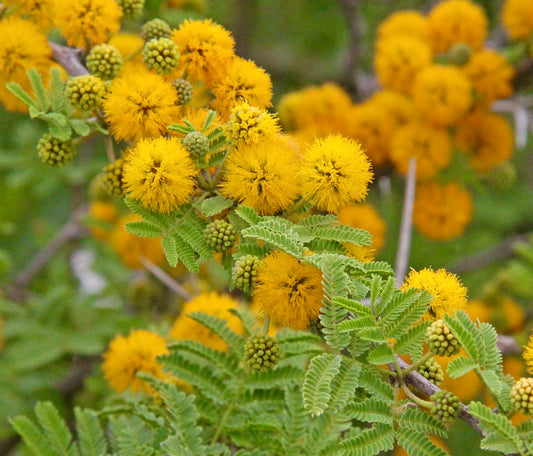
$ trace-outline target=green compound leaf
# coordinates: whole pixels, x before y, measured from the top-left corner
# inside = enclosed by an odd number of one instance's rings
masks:
[[[258,224],[263,219],[257,213],[254,209],[244,205],[240,205],[235,209],[234,213],[237,215],[250,226]]]
[[[359,386],[364,389],[373,397],[391,404],[394,399],[394,391],[390,384],[384,380],[380,374],[371,368],[363,366],[358,380]]]
[[[283,232],[275,231],[264,226],[256,225],[246,228],[241,231],[241,236],[246,237],[252,237],[269,244],[274,247],[283,251],[294,257],[299,258],[303,257],[305,250],[303,243],[299,241],[296,233],[292,231]]]
[[[47,112],[50,108],[50,104],[43,84],[41,75],[34,69],[32,67],[27,73],[29,79],[33,90],[36,97],[37,105],[38,109],[43,112]]]
[[[433,416],[426,413],[417,408],[407,408],[400,417],[398,424],[399,428],[405,427],[406,428],[423,433],[430,433],[442,438],[446,438],[448,434],[447,426]]]
[[[473,369],[479,368],[479,364],[467,358],[461,356],[454,359],[448,364],[447,370],[447,374],[452,378],[456,378],[460,377],[464,375]]]
[[[229,208],[233,205],[233,201],[225,198],[222,196],[219,195],[206,199],[201,203],[199,209],[201,213],[207,217],[213,216],[220,213],[224,210]]]
[[[347,405],[344,411],[350,418],[369,423],[377,423],[392,424],[393,420],[393,415],[392,415],[389,402],[385,402],[374,398],[367,398],[361,402],[352,402]]]
[[[34,409],[39,423],[42,428],[49,447],[53,450],[55,454],[65,455],[75,455],[75,446],[73,445],[72,436],[66,424],[55,407],[51,402],[48,401],[44,402],[38,402]]]
[[[173,236],[176,248],[176,251],[180,261],[185,265],[190,272],[195,273],[199,273],[199,266],[193,248],[185,241],[179,236],[175,233]]]
[[[17,416],[9,419],[10,423],[18,434],[22,437],[23,441],[35,456],[57,456],[55,452],[49,447],[45,435],[34,422],[25,416]]]
[[[301,384],[303,376],[303,371],[293,366],[281,366],[264,373],[256,372],[251,372],[245,380],[245,386],[249,391],[276,388],[293,385],[295,386]]]
[[[187,315],[189,317],[201,324],[210,330],[226,343],[231,350],[236,350],[243,347],[245,342],[244,337],[238,334],[227,326],[227,322],[217,317],[201,312],[195,312]]]
[[[363,430],[354,437],[349,438],[340,442],[338,455],[346,456],[350,455],[365,456],[375,456],[381,452],[391,450],[394,446],[394,431],[392,427],[384,424],[376,424],[375,426]]]
[[[387,344],[379,344],[369,352],[367,359],[370,364],[377,365],[386,364],[390,363],[394,361],[395,357],[394,353],[391,347]]]
[[[469,358],[475,361],[480,361],[480,346],[479,342],[482,337],[479,330],[464,311],[458,311],[455,316],[447,315],[444,316],[444,320],[449,328],[459,341],[460,344]]]
[[[175,228],[175,236],[176,234],[185,241],[198,253],[201,258],[208,259],[213,256],[213,252],[206,240],[203,234],[203,230],[199,231],[196,227],[186,223],[182,223]]]
[[[504,453],[516,453],[523,454],[526,450],[517,430],[505,415],[493,413],[491,409],[484,405],[478,402],[471,402],[468,407],[468,412],[472,415],[479,419],[480,423],[479,425],[485,435],[481,442],[481,448]]]
[[[427,328],[431,325],[431,321],[424,321],[419,324],[410,328],[398,338],[394,346],[395,352],[399,354],[408,354],[415,353],[421,350],[423,340],[425,340]]]
[[[319,416],[327,409],[331,396],[331,385],[334,377],[339,373],[342,357],[339,355],[334,355],[326,353],[313,357],[306,373],[302,389],[302,393],[305,409],[313,416]]]
[[[91,129],[90,125],[85,121],[84,120],[76,119],[69,119],[68,122],[69,122],[72,129],[80,136],[86,136],[90,133]]]
[[[145,221],[137,221],[135,222],[127,222],[125,226],[126,231],[135,235],[142,237],[148,237],[155,238],[161,236],[161,231],[160,227],[149,222]]]
[[[408,428],[399,427],[396,434],[398,442],[407,452],[409,456],[446,456],[449,454],[434,444],[425,433],[414,431]]]
[[[32,108],[36,111],[39,111],[37,104],[33,98],[24,90],[20,84],[14,82],[10,82],[6,84],[6,88],[14,95],[22,101],[31,108]]]
[[[332,385],[332,391],[330,401],[330,410],[334,413],[342,411],[353,396],[358,383],[359,374],[361,370],[361,365],[349,358],[342,357],[342,359],[338,374],[334,379]]]
[[[96,412],[86,409],[82,409],[77,406],[74,410],[76,421],[76,427],[80,456],[105,456],[108,451],[105,434],[97,416]]]
[[[306,227],[319,227],[330,226],[338,222],[338,217],[332,214],[324,215],[313,214],[302,219],[299,224]]]
[[[371,316],[371,311],[369,307],[364,305],[358,301],[341,296],[337,296],[332,298],[331,302],[334,304],[339,306],[357,315],[361,316],[366,315]]]
[[[179,257],[177,250],[175,238],[172,236],[167,235],[167,236],[162,237],[161,242],[162,247],[168,262],[171,267],[176,267],[178,263]]]
[[[343,243],[344,242],[348,242],[358,246],[364,245],[369,246],[373,242],[370,234],[367,230],[358,229],[345,225],[337,225],[335,226],[330,226],[322,227],[324,226],[313,227],[310,231],[313,236],[319,239],[332,240]]]

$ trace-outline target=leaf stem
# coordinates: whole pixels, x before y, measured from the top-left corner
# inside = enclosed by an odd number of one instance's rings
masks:
[[[427,353],[423,355],[420,359],[406,368],[402,371],[403,375],[405,375],[412,371],[417,370],[419,366],[423,364],[432,357],[434,356],[434,352],[428,351]]]
[[[430,408],[434,405],[431,401],[428,401],[424,400],[417,396],[409,389],[405,383],[402,383],[402,389],[409,398],[410,399],[418,405],[425,408]]]

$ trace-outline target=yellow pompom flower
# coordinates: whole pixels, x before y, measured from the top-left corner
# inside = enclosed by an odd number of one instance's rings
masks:
[[[343,207],[355,202],[360,202],[366,198],[368,191],[368,186],[373,179],[373,174],[369,160],[357,141],[337,135],[331,135],[324,138],[315,140],[307,149],[303,157],[303,162],[300,173],[302,192],[303,196],[311,201],[315,207],[330,212],[336,212]]]
[[[438,320],[443,318],[447,314],[453,314],[453,312],[465,309],[467,302],[467,290],[462,284],[457,276],[442,269],[435,271],[431,268],[425,268],[419,271],[411,270],[401,286],[402,291],[412,288],[422,291],[426,291],[433,297],[428,312],[432,319]]]
[[[203,21],[185,20],[178,29],[172,32],[171,37],[178,47],[180,55],[175,75],[187,72],[191,78],[205,82],[209,87],[223,78],[231,65],[234,55],[234,48],[235,44],[230,32],[208,19]]]
[[[461,43],[465,43],[475,50],[481,49],[488,33],[488,21],[485,13],[482,7],[469,0],[447,0],[439,3],[432,9],[428,17],[430,32],[430,39],[435,53],[443,53],[448,51],[454,44]]]
[[[160,76],[145,70],[140,70],[115,79],[102,103],[103,109],[113,135],[117,139],[137,140],[141,138],[159,136],[167,132],[167,126],[179,122],[181,118],[180,107],[176,105],[177,95],[173,87]]]
[[[429,27],[427,19],[424,15],[417,11],[413,10],[402,10],[393,13],[380,24],[377,31],[378,37],[379,40],[393,37],[404,36],[402,35],[409,36],[423,40],[427,40],[429,36]]]
[[[434,65],[425,69],[419,73],[415,81],[413,89],[413,95],[415,106],[426,120],[438,126],[447,127],[453,125],[466,114],[472,104],[471,85],[466,75],[460,70],[454,67],[438,65]]]
[[[514,135],[511,127],[507,120],[502,116],[488,111],[477,111],[464,119],[457,125],[456,132],[455,141],[460,151],[469,157],[471,166],[478,171],[483,172],[489,172],[493,167],[506,161],[511,157],[514,149]]]
[[[278,111],[281,123],[286,131],[308,131],[312,134],[311,138],[346,132],[346,112],[352,107],[352,102],[348,93],[337,84],[329,82],[318,86],[309,86],[297,91],[289,92],[282,97],[278,105]]]
[[[160,138],[142,140],[133,147],[127,155],[123,167],[123,180],[125,192],[132,198],[139,201],[143,207],[152,211],[167,214],[189,201],[195,187],[194,177],[196,173],[195,167],[189,153],[177,138]]]
[[[139,221],[143,219],[135,213],[120,217],[109,237],[109,242],[111,247],[118,255],[123,263],[128,267],[132,269],[141,269],[144,267],[140,258],[145,258],[155,264],[162,264],[165,259],[165,255],[162,249],[160,238],[140,237],[126,231],[125,227],[126,223]]]
[[[503,56],[492,50],[483,50],[473,54],[468,62],[463,68],[464,72],[471,81],[475,94],[475,102],[487,106],[495,100],[509,97],[512,93],[513,89],[511,83],[514,76],[514,69]]]
[[[506,0],[504,3],[502,13],[502,22],[508,33],[511,38],[517,40],[528,40],[533,32],[533,0]]]
[[[390,148],[390,160],[394,165],[396,170],[402,175],[406,175],[409,167],[409,159],[412,157],[416,158],[416,173],[417,179],[421,180],[433,177],[440,171],[446,168],[450,164],[452,153],[452,144],[447,130],[441,128],[435,127],[420,121],[416,121],[399,128],[395,133]]]
[[[406,93],[411,93],[416,75],[423,69],[432,64],[432,55],[428,44],[420,39],[409,36],[400,35],[381,40],[377,44],[374,59],[374,67],[378,78],[384,88]]]
[[[446,240],[451,239],[460,235],[465,231],[472,218],[473,205],[470,193],[455,182],[451,182],[446,185],[441,185],[433,182],[417,186],[415,195],[413,223],[417,230],[427,238],[435,240]]]
[[[228,124],[225,129],[225,136],[230,141],[240,141],[256,143],[267,138],[274,138],[281,131],[276,117],[265,110],[254,107],[244,101],[238,103],[232,108]]]
[[[533,375],[533,333],[529,338],[527,346],[524,347],[523,357],[526,362],[528,372]]]
[[[313,266],[300,262],[295,258],[279,250],[264,258],[257,269],[257,283],[254,290],[253,298],[260,313],[271,320],[274,324],[295,329],[306,329],[312,321],[316,321],[319,315],[323,297],[322,275],[321,271]]]
[[[54,2],[54,17],[55,24],[69,45],[88,50],[92,46],[104,43],[115,33],[119,30],[122,12],[117,2],[106,0],[69,0],[66,2]]]
[[[385,112],[386,117],[387,129],[392,130],[391,136],[392,138],[392,132],[398,127],[404,125],[412,120],[415,116],[415,109],[411,98],[401,93],[390,90],[380,90],[372,95],[364,104],[371,104]]]
[[[252,61],[235,57],[221,80],[214,85],[212,90],[216,98],[213,101],[211,107],[224,119],[228,119],[232,108],[238,102],[243,100],[256,107],[261,109],[266,108],[271,106],[272,94],[272,83],[270,77],[266,71],[258,66]]]
[[[342,208],[337,212],[339,223],[350,226],[354,228],[366,230],[372,235],[372,246],[361,246],[363,247],[372,249],[378,253],[383,246],[385,239],[386,224],[376,209],[370,204],[365,202],[350,205]]]
[[[225,162],[225,174],[220,190],[223,195],[255,209],[260,215],[272,215],[279,211],[287,208],[297,198],[299,189],[298,182],[295,178],[299,168],[298,163],[297,151],[286,141],[281,138],[276,138],[255,143],[239,143],[231,150]]]
[[[6,89],[6,83],[15,82],[21,85],[24,90],[32,93],[31,85],[26,73],[32,67],[46,79],[52,64],[52,54],[45,35],[34,22],[15,17],[8,17],[0,20],[0,76],[0,100],[7,110],[21,112],[27,112],[28,106]]]
[[[160,379],[165,379],[169,376],[163,373],[162,367],[156,360],[157,356],[169,353],[163,338],[155,333],[144,330],[132,330],[128,336],[118,335],[111,341],[107,350],[103,355],[104,361],[102,367],[105,378],[112,389],[118,392],[122,392],[129,388],[133,392],[142,391],[150,394],[153,390],[148,384],[135,375],[139,372],[143,372]]]
[[[26,17],[37,25],[42,29],[45,30],[51,27],[53,23],[53,5],[56,0],[4,0],[3,3],[4,7],[11,7],[10,11],[14,14],[20,17]]]
[[[193,340],[220,351],[227,351],[227,344],[209,329],[191,318],[187,315],[197,312],[202,312],[226,321],[228,327],[239,334],[243,334],[243,328],[240,320],[237,316],[230,312],[230,309],[239,309],[239,303],[229,295],[224,295],[213,292],[206,292],[201,294],[184,304],[181,313],[174,323],[170,331],[170,336],[177,340]]]

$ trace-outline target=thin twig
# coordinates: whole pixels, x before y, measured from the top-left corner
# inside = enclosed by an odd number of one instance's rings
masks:
[[[529,242],[531,236],[530,232],[525,234],[515,235],[504,240],[499,244],[484,251],[463,258],[458,262],[452,265],[447,269],[457,274],[479,269],[487,266],[497,261],[500,261],[511,256],[514,252],[514,247],[517,242]]]
[[[397,287],[400,287],[406,274],[408,265],[411,240],[413,211],[415,194],[416,172],[416,158],[410,157],[404,199],[404,203],[402,213],[399,244],[397,253],[395,269]]]
[[[78,239],[86,235],[86,229],[82,226],[81,221],[87,211],[86,206],[81,206],[73,213],[70,219],[56,234],[49,243],[42,248],[32,259],[25,269],[17,275],[13,282],[15,288],[24,288],[28,286],[37,275],[58,252],[64,245],[73,240]]]
[[[441,389],[417,372],[413,371],[408,373],[405,377],[405,381],[416,388],[425,395],[430,396]],[[479,425],[479,420],[468,413],[468,408],[465,404],[461,404],[461,410],[459,416],[460,418],[475,429],[479,434],[484,435]],[[402,360],[401,358],[397,357],[397,359],[401,369],[405,369],[409,367],[409,364]]]
[[[115,154],[114,152],[113,141],[111,137],[112,136],[106,135],[104,138],[105,147],[107,156],[110,162],[110,163],[114,163],[116,160]]]
[[[517,355],[522,353],[523,349],[517,342],[513,337],[504,335],[498,335],[497,344],[498,348],[503,355]]]
[[[145,257],[140,257],[139,259],[143,265],[150,272],[172,291],[182,298],[183,300],[188,301],[192,299],[193,297],[186,289],[163,270]]]
[[[82,58],[83,54],[81,49],[68,47],[52,42],[48,42],[52,51],[52,55],[55,61],[61,65],[71,76],[79,76],[89,74],[89,72],[86,67],[82,63]]]

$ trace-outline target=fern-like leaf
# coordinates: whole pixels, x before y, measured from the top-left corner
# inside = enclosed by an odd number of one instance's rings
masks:
[[[315,239],[307,244],[310,250],[314,252],[323,253],[328,253],[343,254],[345,251],[345,247],[340,243],[333,240]]]
[[[374,274],[379,275],[389,276],[394,274],[394,270],[389,263],[382,261],[371,261],[362,265],[365,275],[370,275]]]
[[[500,350],[497,345],[498,335],[495,329],[491,324],[483,322],[479,324],[479,329],[482,336],[483,347],[482,354],[480,361],[481,367],[484,369],[495,371],[496,373],[503,374],[502,359],[502,355]]]
[[[330,401],[330,410],[334,413],[340,412],[346,405],[353,396],[358,383],[359,374],[361,369],[360,364],[346,357],[342,357],[341,363],[339,367],[339,373],[335,377],[332,383],[332,389]]]
[[[407,408],[403,413],[400,418],[398,425],[399,428],[403,428],[427,434],[430,433],[442,438],[446,438],[448,434],[446,425],[433,416],[426,413],[417,408]]]
[[[246,228],[240,232],[243,237],[253,237],[287,253],[296,258],[302,258],[305,251],[305,248],[302,242],[298,240],[294,232],[290,231],[286,232],[278,232],[265,227],[263,226],[256,225]]]
[[[25,416],[17,416],[9,419],[9,421],[15,430],[22,438],[27,447],[28,447],[35,456],[60,456],[52,450],[49,446],[45,435],[34,422]]]
[[[460,377],[464,375],[473,369],[479,368],[479,364],[472,360],[461,356],[454,359],[448,364],[447,370],[447,374],[452,378],[456,378]]]
[[[478,402],[470,402],[468,409],[469,413],[479,419],[479,425],[483,432],[485,437],[481,441],[481,448],[494,451],[498,451],[504,453],[518,453],[523,454],[525,450],[524,445],[517,430],[505,415],[493,413],[490,408]]]
[[[376,424],[375,426],[363,430],[355,436],[344,440],[339,443],[340,450],[339,455],[343,455],[372,456],[376,455],[381,452],[391,450],[394,446],[394,431],[391,426],[383,424]]]
[[[200,205],[199,209],[201,213],[207,217],[213,216],[232,206],[234,201],[225,198],[222,196],[218,195],[213,197],[205,199]]]
[[[141,216],[144,220],[162,228],[168,228],[168,223],[164,223],[167,217],[150,211],[145,208],[138,202],[130,197],[125,197],[124,201],[127,207],[133,212]]]
[[[262,219],[253,208],[244,205],[240,205],[235,209],[234,213],[237,215],[250,226],[257,225]]]
[[[393,418],[390,407],[390,403],[386,402],[371,397],[359,402],[352,402],[347,405],[344,411],[350,418],[369,423],[377,423],[392,424]]]
[[[371,312],[370,308],[355,300],[340,296],[336,296],[338,297],[333,297],[331,301],[332,303],[352,312],[357,315],[361,316],[366,315],[370,316]]]
[[[275,388],[299,384],[302,380],[303,376],[303,371],[293,366],[287,365],[289,366],[281,366],[265,373],[253,372],[248,375],[244,383],[246,388],[251,391],[259,389],[264,389]]]
[[[444,319],[447,325],[459,341],[460,344],[469,358],[475,361],[479,361],[480,357],[480,347],[479,342],[482,338],[479,330],[464,311],[459,311],[453,316],[445,314]]]
[[[47,112],[50,108],[50,104],[43,84],[41,75],[34,69],[32,68],[26,72],[29,79],[36,98],[37,106],[39,110],[43,112]]]
[[[408,354],[414,353],[421,349],[422,343],[425,340],[427,327],[431,325],[431,321],[424,321],[411,327],[397,339],[394,348],[396,353],[401,354]]]
[[[22,101],[31,108],[38,110],[38,107],[34,99],[24,90],[20,84],[14,82],[10,82],[6,84],[6,88],[14,95]]]
[[[168,262],[171,267],[176,267],[178,263],[179,257],[177,250],[175,238],[172,236],[169,235],[162,237],[161,242],[162,247]]]
[[[338,221],[338,216],[331,214],[323,215],[313,214],[302,219],[299,223],[303,226],[309,227],[313,227],[330,226],[334,224]]]
[[[176,249],[176,253],[179,259],[187,268],[190,272],[195,273],[199,273],[199,266],[193,248],[185,241],[181,237],[175,233],[172,237],[174,240],[174,244]]]
[[[447,456],[448,454],[442,449],[438,447],[429,439],[427,435],[422,432],[418,432],[407,428],[399,427],[396,434],[398,442],[407,452],[408,456]]]
[[[321,239],[332,240],[343,243],[351,243],[357,246],[363,246],[361,245],[369,246],[372,242],[372,238],[369,232],[361,229],[357,229],[347,225],[335,225],[337,226],[323,227],[321,226],[313,228],[311,232],[314,237]]]
[[[125,226],[125,230],[137,236],[144,237],[148,237],[155,238],[161,236],[161,230],[158,226],[146,221],[138,221],[134,222],[127,222]]]
[[[57,455],[75,455],[76,453],[72,440],[72,436],[66,424],[53,404],[48,401],[43,402],[38,402],[34,409],[39,422],[43,429],[49,445]]]
[[[388,403],[392,402],[394,398],[394,391],[390,384],[383,380],[380,374],[371,368],[363,367],[359,376],[359,381],[358,379],[359,387],[363,388],[373,397]]]
[[[201,258],[207,259],[211,258],[213,254],[212,250],[203,236],[203,232],[199,231],[194,227],[186,223],[182,223],[176,227],[176,233],[194,249],[198,253]]]
[[[324,353],[314,357],[311,361],[307,370],[302,388],[302,393],[305,409],[313,416],[317,416],[322,414],[328,406],[333,378],[339,373],[342,357],[339,355]]]
[[[227,326],[227,321],[211,315],[201,312],[195,312],[188,315],[189,317],[211,330],[215,334],[226,343],[231,350],[236,350],[243,347],[245,342],[244,337],[234,331]]]
[[[67,114],[67,100],[64,89],[65,85],[62,79],[61,74],[61,70],[57,67],[52,67],[50,71],[50,97],[51,108],[53,112]]]
[[[390,363],[394,361],[395,357],[394,353],[392,349],[387,343],[383,343],[378,345],[371,350],[368,354],[367,360],[370,364],[377,365],[386,364]]]
[[[76,421],[76,426],[78,443],[80,454],[82,456],[105,456],[108,450],[105,435],[101,425],[95,412],[91,410],[76,407],[74,410]]]

